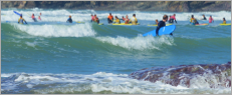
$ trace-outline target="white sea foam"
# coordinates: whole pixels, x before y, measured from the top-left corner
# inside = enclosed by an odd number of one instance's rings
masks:
[[[200,86],[195,85],[195,87],[193,88],[187,88],[184,86],[178,85],[180,86],[172,86],[168,84],[165,84],[159,81],[155,82],[157,83],[152,83],[148,81],[142,81],[134,79],[128,78],[128,74],[116,74],[101,72],[100,72],[93,74],[89,75],[75,74],[28,74],[24,73],[20,74],[16,74],[16,79],[12,80],[11,81],[12,78],[8,80],[10,82],[2,82],[2,91],[13,90],[17,88],[18,88],[19,84],[24,85],[28,88],[33,89],[33,87],[38,87],[41,85],[47,85],[46,88],[42,89],[38,89],[34,90],[35,92],[40,93],[46,94],[47,93],[54,93],[58,92],[67,93],[83,92],[84,91],[90,90],[93,92],[110,91],[116,93],[120,93],[141,94],[195,94],[212,94],[227,93],[231,93],[231,92],[230,88],[209,88],[208,85],[203,84]],[[13,74],[1,74],[4,75],[0,77],[6,76],[15,75]],[[191,81],[193,81],[197,82],[198,81],[194,79]]]
[[[138,50],[151,49],[156,49],[160,50],[160,46],[164,44],[167,45],[175,45],[174,43],[174,39],[170,37],[165,35],[166,36],[163,36],[155,38],[151,36],[142,37],[144,36],[140,35],[136,36],[138,37],[132,38],[128,38],[120,36],[115,37],[117,38],[109,37],[97,37],[97,39],[105,43],[109,43],[115,45],[115,46],[119,46],[127,49],[134,49]]]
[[[96,32],[94,31],[89,23],[85,23],[87,24],[81,24],[69,26],[61,25],[24,25],[16,24],[12,24],[15,28],[27,33],[34,36],[51,37],[78,37],[95,36],[96,34]]]

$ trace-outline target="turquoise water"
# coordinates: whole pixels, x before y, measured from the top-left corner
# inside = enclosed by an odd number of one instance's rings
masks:
[[[231,93],[230,88],[222,88],[210,89],[206,84],[203,90],[201,87],[192,88],[180,87],[176,87],[161,83],[152,83],[128,78],[128,75],[133,72],[144,68],[173,66],[184,65],[209,64],[222,64],[231,61],[231,26],[220,26],[221,21],[225,14],[228,23],[230,23],[231,16],[231,12],[213,12],[191,13],[176,13],[178,22],[173,37],[168,35],[157,37],[141,37],[144,34],[157,28],[154,26],[146,26],[149,24],[154,24],[155,19],[161,19],[163,14],[171,15],[174,13],[164,12],[150,12],[128,11],[124,12],[116,11],[110,12],[115,16],[129,15],[129,17],[135,12],[140,24],[137,26],[120,26],[108,25],[106,18],[108,15],[108,11],[80,10],[54,10],[32,9],[24,10],[10,9],[1,10],[1,92],[4,93],[95,93],[106,94],[123,93],[140,93],[145,94],[158,93],[162,94],[173,93],[213,93]],[[205,26],[195,26],[189,25],[188,17],[193,14],[198,18],[203,14],[208,15],[213,15],[215,22]],[[12,12],[15,10],[23,14],[25,19],[28,23],[28,25],[17,24],[18,16]],[[100,23],[104,23],[104,25],[98,25],[90,22],[90,14],[97,14],[100,19]],[[32,21],[28,14],[35,13],[36,18],[38,13],[42,12],[41,21],[37,23]],[[74,21],[81,21],[85,24],[67,24],[65,22],[70,14],[71,14]],[[200,23],[206,23],[208,22],[199,20]],[[219,15],[223,13],[224,15]]]

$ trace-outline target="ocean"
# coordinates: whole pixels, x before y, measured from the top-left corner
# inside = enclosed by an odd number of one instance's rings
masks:
[[[1,9],[1,93],[4,94],[90,94],[231,94],[231,87],[225,87],[211,88],[206,84],[198,85],[189,88],[185,86],[174,86],[160,82],[152,83],[148,81],[138,80],[130,78],[129,75],[134,72],[143,68],[176,66],[183,65],[214,64],[224,64],[231,60],[231,26],[223,26],[219,25],[225,16],[227,23],[231,23],[231,12],[222,11],[218,12],[162,12],[140,11],[106,11],[84,10],[71,10],[61,9],[57,10],[36,8],[32,9],[16,9]],[[164,14],[171,15],[176,14],[177,23],[173,36],[165,35],[157,37],[148,36],[143,38],[142,34],[156,29],[156,26],[148,26],[148,24],[154,24],[156,19],[161,20]],[[130,17],[135,13],[140,25],[134,26],[124,26],[108,25],[107,21],[107,17],[109,13],[120,18],[127,15]],[[193,15],[198,19],[202,17],[203,13],[208,19],[211,14],[215,22],[205,26],[197,26],[189,25],[190,16]],[[23,18],[27,21],[28,25],[17,24],[19,16],[13,13],[13,10],[23,14]],[[96,14],[100,20],[104,25],[100,25],[90,22],[91,14]],[[41,17],[42,21],[34,22],[30,17],[33,12],[37,19],[40,12],[42,13]],[[80,21],[85,23],[79,23],[70,24],[65,22],[71,14],[73,21]],[[208,23],[208,21],[197,20],[201,23]],[[196,79],[193,83],[197,83],[202,79]]]

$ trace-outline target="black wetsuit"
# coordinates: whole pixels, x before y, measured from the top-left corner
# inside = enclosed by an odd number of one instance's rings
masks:
[[[158,24],[157,28],[156,29],[156,35],[159,36],[158,33],[159,29],[166,26],[166,23],[164,21],[160,21]],[[169,35],[174,35],[172,33]]]
[[[67,21],[67,22],[72,23],[72,19],[70,17]]]
[[[107,19],[109,24],[112,23],[113,23],[113,18],[111,21],[108,17]]]
[[[205,16],[202,20],[207,20]]]

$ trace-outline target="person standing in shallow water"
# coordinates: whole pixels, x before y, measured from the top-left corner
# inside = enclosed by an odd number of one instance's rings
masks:
[[[210,15],[209,19],[209,23],[215,22],[214,21],[211,15]]]
[[[24,24],[24,21],[26,25],[27,23],[22,17],[22,15],[20,15],[20,17],[18,21],[19,24]]]
[[[167,19],[168,21],[168,17],[169,16],[165,15],[163,16],[163,20],[159,22],[157,27],[156,30],[156,35],[159,36],[159,32],[158,34],[160,28],[167,26],[166,25]],[[171,32],[170,35],[173,35]]]
[[[70,14],[69,17],[67,21],[66,22],[72,23],[72,19]]]

